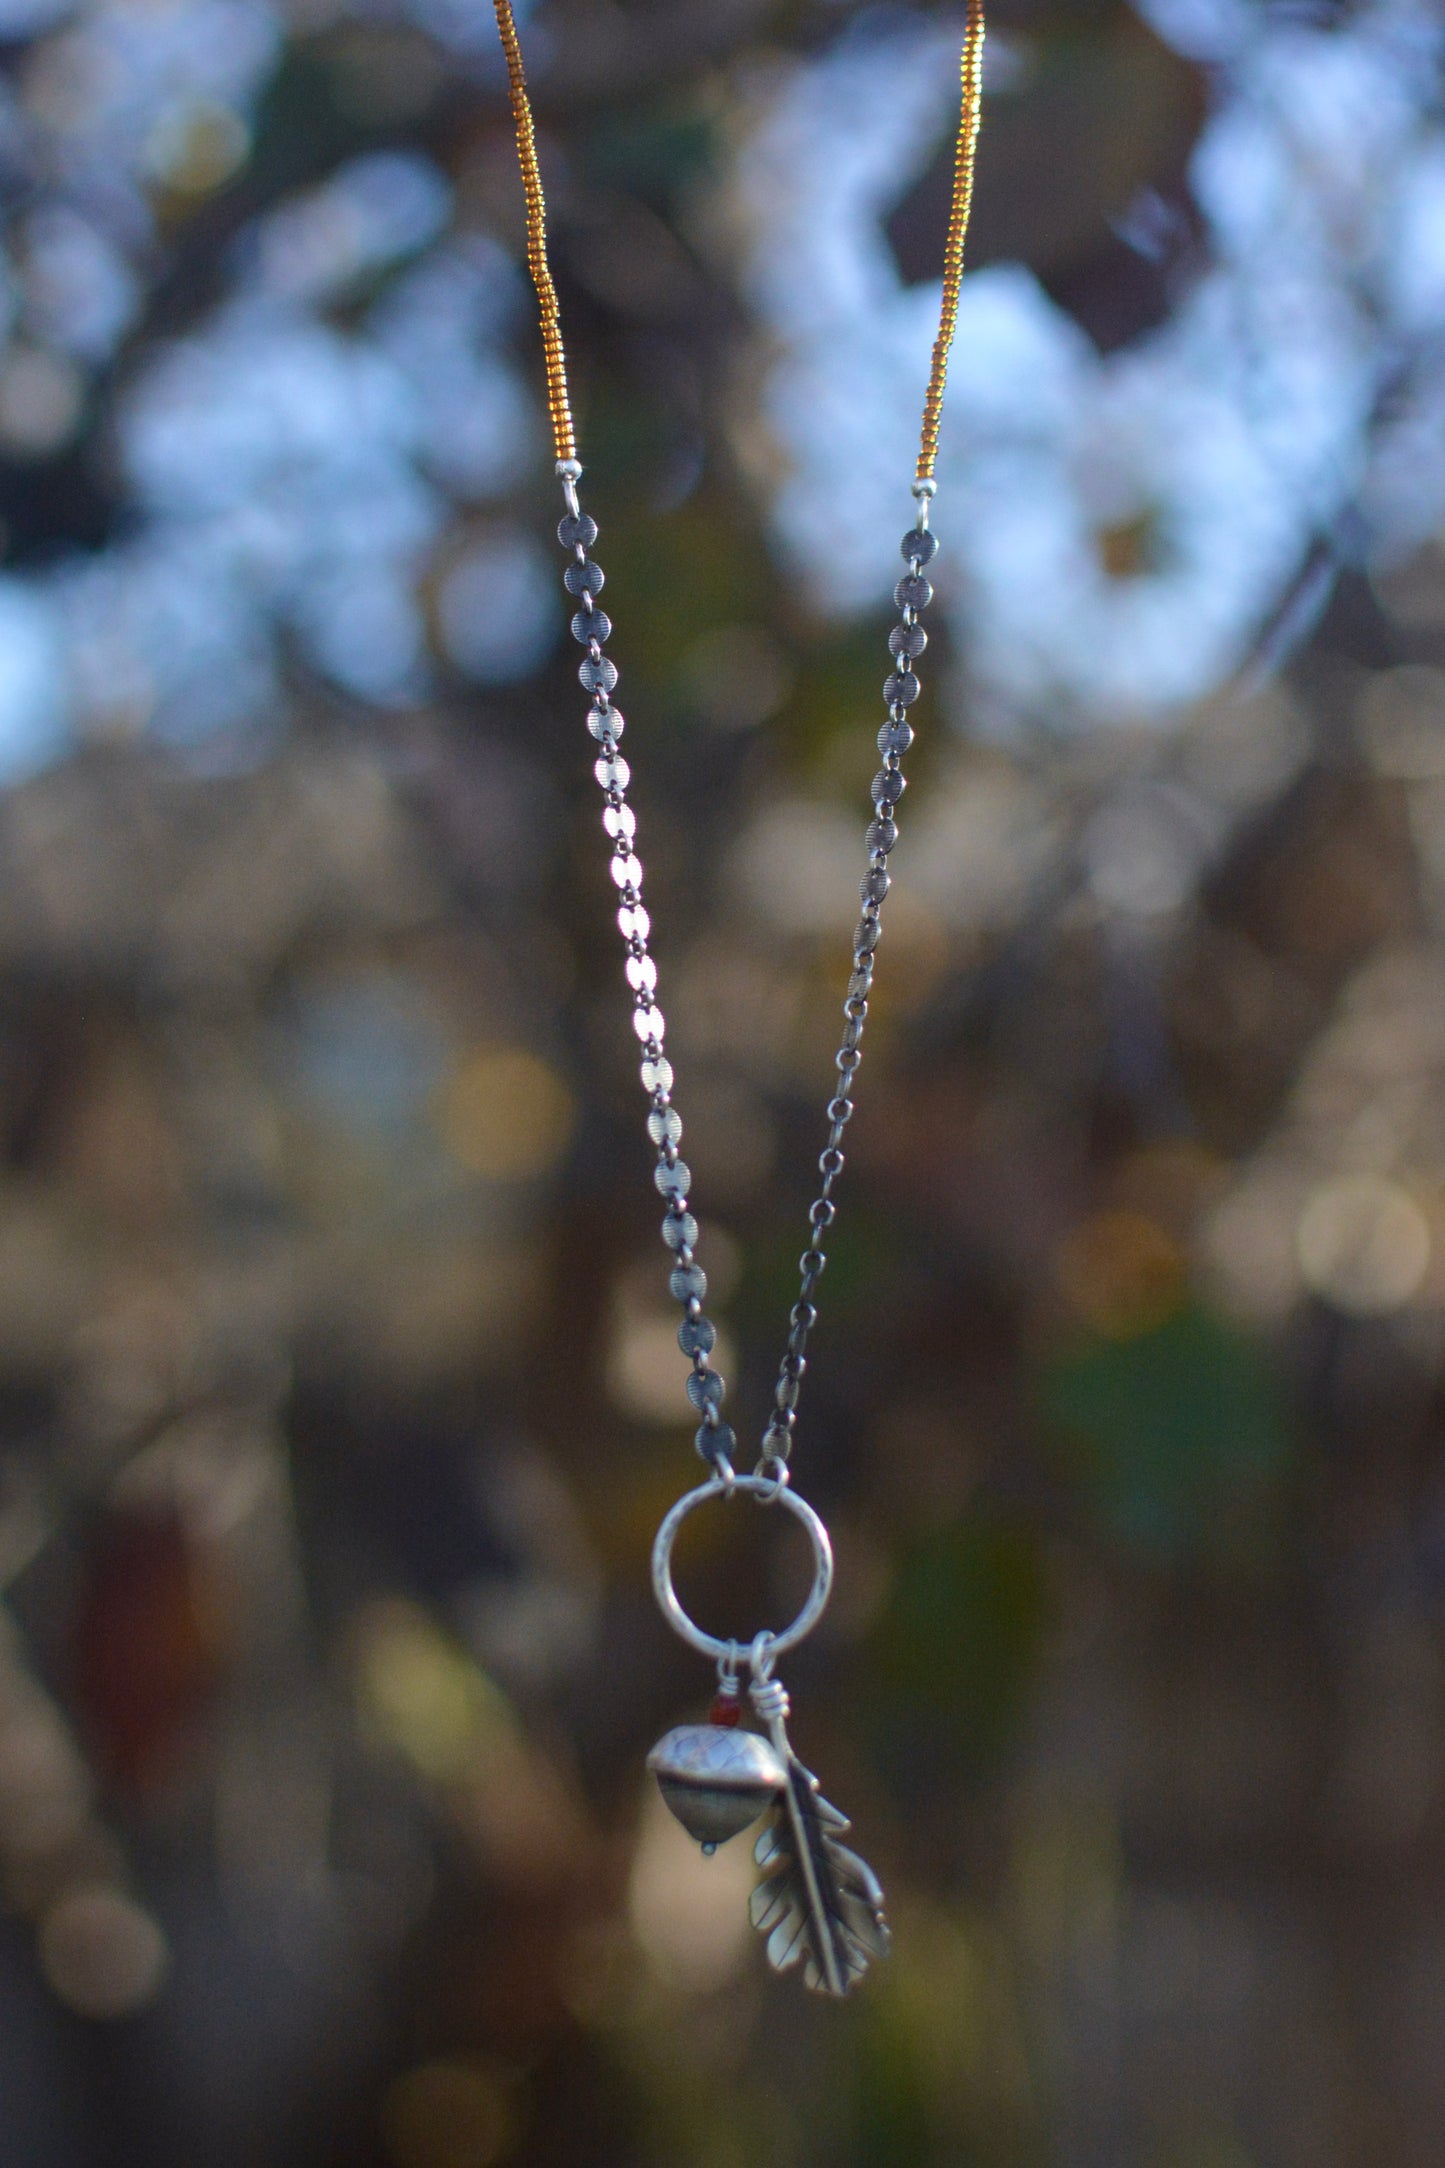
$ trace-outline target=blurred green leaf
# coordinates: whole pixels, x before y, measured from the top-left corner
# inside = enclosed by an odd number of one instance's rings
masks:
[[[895,1777],[924,1763],[928,1771],[981,1780],[995,1770],[1009,1743],[1027,1700],[1047,1625],[1050,1600],[1038,1534],[983,1507],[915,1542],[901,1557],[888,1603],[870,1641],[871,1674],[880,1705],[876,1721]]]
[[[1290,1441],[1277,1382],[1254,1342],[1231,1325],[1196,1305],[1188,1305],[1148,1332],[1123,1340],[1092,1337],[1063,1353],[1046,1368],[1041,1381],[1041,1402],[1046,1421],[1070,1448],[1072,1470],[1098,1520],[1125,1545],[1165,1560],[1201,1552],[1241,1559],[1258,1552],[1269,1522],[1264,1510],[1290,1458]]]

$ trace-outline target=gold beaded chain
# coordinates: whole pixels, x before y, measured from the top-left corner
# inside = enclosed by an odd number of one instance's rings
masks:
[[[923,482],[933,477],[949,355],[956,327],[966,237],[972,202],[976,153],[982,106],[982,63],[985,33],[984,0],[968,0],[968,18],[961,58],[961,109],[955,156],[951,213],[945,248],[942,302],[924,408],[916,477]],[[547,259],[545,202],[537,155],[535,131],[511,0],[493,0],[506,62],[526,207],[528,265],[538,294],[547,383],[547,396],[557,460],[574,460],[577,456],[557,298]]]
[[[983,0],[969,0],[968,19],[961,59],[961,116],[956,144],[951,212],[946,244],[939,331],[933,350],[930,378],[925,400],[916,477],[921,482],[933,477],[949,355],[956,325],[966,237],[972,204],[976,151],[982,108],[982,64],[985,30]]]
[[[549,268],[546,243],[546,212],[536,147],[535,134],[522,57],[510,0],[493,0],[507,67],[526,208],[527,257],[539,302],[547,384],[547,397],[558,461],[576,459],[575,435],[570,406],[558,303]]]

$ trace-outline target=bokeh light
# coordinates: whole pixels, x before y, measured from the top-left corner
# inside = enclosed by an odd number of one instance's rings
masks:
[[[78,1889],[59,1898],[42,1917],[39,1929],[40,1958],[47,1977],[60,1999],[84,2017],[109,2020],[130,2015],[154,1999],[164,1975],[167,1955],[164,1937],[156,1923],[133,1899],[117,1889]]]

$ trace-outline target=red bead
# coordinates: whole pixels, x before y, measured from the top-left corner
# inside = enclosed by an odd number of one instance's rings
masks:
[[[740,1723],[742,1711],[739,1698],[719,1695],[714,1698],[710,1709],[708,1720],[711,1725],[724,1728],[736,1728]]]

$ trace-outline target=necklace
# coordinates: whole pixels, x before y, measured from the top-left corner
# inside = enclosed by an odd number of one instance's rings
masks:
[[[767,1813],[753,1856],[762,1872],[749,1906],[775,1970],[800,1967],[810,1989],[842,1997],[889,1946],[881,1886],[867,1864],[840,1841],[850,1823],[829,1803],[788,1742],[789,1695],[775,1676],[776,1662],[810,1632],[826,1606],[834,1570],[827,1526],[790,1485],[789,1460],[819,1286],[849,1120],[904,784],[902,761],[914,735],[907,716],[921,689],[915,666],[928,641],[919,617],[933,597],[926,569],[939,546],[928,518],[948,356],[955,328],[981,106],[983,0],[970,0],[961,63],[962,96],[939,328],[925,401],[913,495],[917,513],[900,546],[905,570],[894,591],[901,618],[888,637],[892,666],[883,689],[888,714],[877,739],[883,763],[870,788],[875,815],[865,834],[868,856],[827,1132],[800,1283],[758,1461],[752,1473],[735,1473],[736,1433],[723,1417],[725,1382],[709,1361],[717,1336],[702,1307],[708,1283],[695,1254],[698,1239],[665,1039],[633,813],[626,796],[631,771],[619,748],[626,725],[613,700],[619,670],[604,651],[613,627],[599,601],[605,574],[591,555],[599,530],[579,502],[580,464],[570,406],[558,303],[547,260],[545,211],[530,104],[510,0],[493,0],[507,64],[526,208],[528,262],[539,300],[549,408],[565,509],[557,536],[570,557],[563,582],[576,607],[570,630],[585,652],[578,678],[591,699],[587,725],[600,750],[593,769],[602,791],[643,1083],[649,1102],[647,1133],[658,1154],[654,1178],[665,1207],[661,1236],[674,1258],[668,1285],[683,1312],[678,1341],[693,1365],[685,1389],[699,1423],[695,1444],[711,1475],[679,1498],[659,1527],[652,1554],[652,1580],[663,1614],[681,1637],[717,1664],[719,1686],[706,1723],[672,1729],[647,1758],[666,1803],[707,1854]],[[788,1511],[801,1522],[814,1552],[813,1588],[797,1617],[782,1631],[760,1631],[747,1646],[703,1631],[680,1604],[671,1575],[672,1548],[682,1523],[698,1506],[742,1494]],[[748,1696],[763,1732],[741,1729],[743,1668],[749,1674]]]

